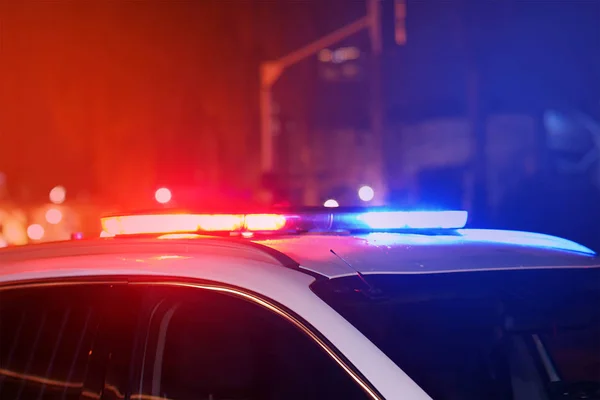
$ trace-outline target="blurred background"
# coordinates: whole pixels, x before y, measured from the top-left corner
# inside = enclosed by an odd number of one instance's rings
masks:
[[[471,226],[528,230],[568,237],[600,251],[600,0],[517,0],[255,0],[119,1],[98,0],[4,1],[0,2],[0,246],[70,238],[72,234],[100,235],[99,215],[113,211],[171,207],[201,208],[217,205],[387,205],[399,208],[456,208],[469,210]]]

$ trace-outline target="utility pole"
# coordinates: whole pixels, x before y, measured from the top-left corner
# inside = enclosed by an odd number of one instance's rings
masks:
[[[273,122],[272,118],[273,110],[273,87],[286,69],[316,54],[321,50],[337,43],[367,28],[369,20],[365,16],[307,45],[276,60],[263,62],[260,67],[260,98],[261,120],[261,166],[264,173],[268,173],[272,172],[273,166]]]
[[[488,218],[488,173],[486,115],[482,95],[482,73],[477,53],[477,39],[476,32],[477,10],[467,0],[462,2],[463,10],[462,33],[468,62],[466,94],[467,98],[467,114],[469,122],[472,144],[472,156],[470,164],[470,172],[472,179],[471,199],[470,204],[475,225],[480,226],[485,224]]]
[[[367,0],[367,15],[301,48],[275,60],[262,63],[260,69],[260,100],[261,136],[261,169],[264,175],[273,172],[274,166],[273,113],[273,87],[287,68],[316,54],[320,51],[364,30],[369,29],[373,54],[372,61],[372,95],[371,99],[372,135],[372,144],[370,157],[369,180],[373,180],[372,186],[375,190],[376,196],[375,203],[383,202],[386,192],[383,177],[383,115],[381,73],[381,63],[382,41],[380,0]]]
[[[371,145],[369,161],[369,183],[374,189],[376,196],[375,201],[379,205],[384,205],[386,196],[385,173],[384,123],[384,109],[382,87],[382,69],[381,56],[383,47],[382,42],[381,9],[381,0],[368,0],[367,5],[367,15],[371,45],[370,97],[371,125]]]

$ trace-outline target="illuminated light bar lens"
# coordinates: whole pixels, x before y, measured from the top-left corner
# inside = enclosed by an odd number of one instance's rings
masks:
[[[250,214],[245,217],[245,226],[246,230],[253,231],[273,231],[280,230],[284,228],[286,224],[286,220],[285,216],[277,214]]]
[[[201,231],[231,231],[240,230],[243,226],[244,219],[242,215],[206,215],[184,214],[168,214],[164,215],[136,215],[102,218],[102,224],[104,231],[111,235],[175,233],[187,233]]]
[[[114,236],[114,234],[111,234],[104,230],[100,233],[100,237],[103,238],[115,237]]]
[[[102,224],[103,230],[107,236],[139,234],[170,234],[202,232],[232,232],[248,230],[253,231],[275,231],[284,228],[286,224],[286,217],[278,214],[251,214],[247,215],[221,214],[210,215],[194,214],[167,214],[163,215],[134,215],[102,218]]]
[[[244,217],[243,215],[198,215],[193,217],[197,218],[197,222],[198,222],[196,230],[209,231],[234,231],[239,230],[243,227]]]
[[[375,211],[358,214],[356,218],[358,223],[362,222],[369,228],[376,230],[426,229],[457,229],[464,228],[467,222],[468,214],[466,211]]]
[[[460,229],[466,226],[468,215],[467,211],[378,211],[334,213],[324,211],[315,213],[281,214],[181,214],[133,215],[102,218],[103,236],[110,236],[140,234],[159,234],[166,235],[208,232],[286,232],[290,233],[305,232],[360,231],[388,231],[411,230]]]

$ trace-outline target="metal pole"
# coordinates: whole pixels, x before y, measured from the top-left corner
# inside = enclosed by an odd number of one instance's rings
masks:
[[[273,113],[273,87],[283,72],[283,66],[278,62],[266,62],[261,64],[260,69],[260,96],[259,100],[261,129],[261,170],[264,175],[273,171],[274,164]]]
[[[288,54],[273,62],[266,62],[261,65],[260,72],[260,97],[259,104],[260,108],[261,138],[261,169],[263,173],[269,173],[273,171],[274,164],[273,159],[273,144],[272,113],[273,109],[272,100],[272,88],[286,68],[295,64],[319,52],[319,51],[363,30],[369,26],[369,21],[368,17],[363,17],[293,52]]]
[[[260,91],[260,108],[261,130],[261,171],[264,173],[270,173],[273,169],[273,141],[272,118],[272,86],[261,84]]]
[[[371,75],[370,79],[371,85],[371,133],[372,139],[371,144],[370,169],[369,180],[375,191],[375,196],[374,203],[380,205],[384,204],[387,193],[384,175],[384,160],[385,156],[383,139],[384,129],[384,121],[381,64],[382,42],[381,15],[380,0],[368,0],[367,7],[367,17],[369,21],[372,53],[371,58]]]
[[[468,62],[467,91],[467,113],[471,132],[472,148],[471,160],[472,190],[471,211],[473,215],[472,221],[475,226],[485,226],[488,218],[488,190],[487,186],[488,176],[488,167],[486,154],[487,146],[486,117],[482,102],[481,91],[482,87],[481,83],[482,77],[477,56],[476,45],[476,38],[473,33],[472,22],[476,16],[472,15],[474,11],[469,7],[470,3],[466,0],[463,4],[465,14],[462,22],[462,33]]]

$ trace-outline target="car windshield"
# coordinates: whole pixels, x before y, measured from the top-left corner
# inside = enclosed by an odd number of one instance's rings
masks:
[[[533,270],[405,275],[369,275],[365,277],[371,287],[370,291],[356,276],[314,283],[313,291],[341,314],[384,352],[434,399],[536,399],[573,398],[600,399],[600,269],[579,269],[575,270]]]

